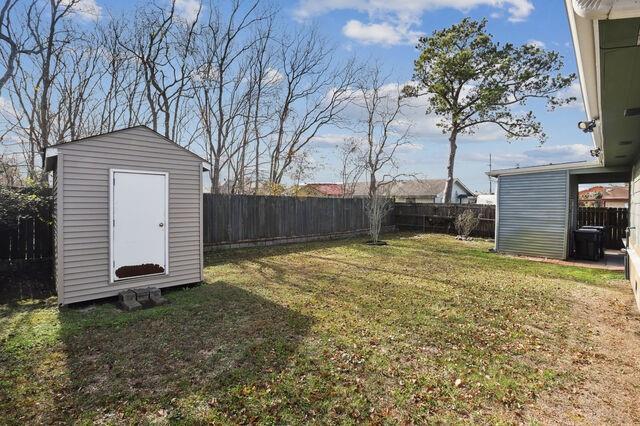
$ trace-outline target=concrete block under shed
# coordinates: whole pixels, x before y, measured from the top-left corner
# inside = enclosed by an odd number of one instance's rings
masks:
[[[162,305],[168,303],[168,302],[163,296],[162,298],[161,292],[159,288],[149,288],[149,300],[155,305]]]
[[[124,310],[129,311],[161,305],[168,303],[168,301],[162,296],[159,288],[149,287],[145,288],[141,288],[123,291],[119,293],[119,306]]]
[[[139,303],[143,304],[149,302],[150,300],[149,293],[150,295],[150,289],[148,288],[143,288],[139,289],[133,289],[136,295],[136,299]]]
[[[119,293],[119,305],[123,310],[128,311],[136,310],[142,308],[142,305],[137,301],[135,292],[131,290],[127,290]]]

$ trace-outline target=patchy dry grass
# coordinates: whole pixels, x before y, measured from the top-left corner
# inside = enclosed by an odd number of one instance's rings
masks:
[[[540,394],[564,388],[581,379],[575,366],[562,360],[588,347],[587,323],[572,317],[572,291],[578,286],[606,286],[621,275],[605,271],[537,263],[488,253],[488,242],[462,242],[446,236],[399,235],[389,240],[390,246],[368,246],[359,241],[319,243],[228,252],[208,257],[205,285],[166,293],[171,305],[133,313],[120,313],[111,305],[57,310],[54,300],[24,302],[16,305],[0,305],[0,419],[9,424],[69,422],[93,423],[185,422],[245,423],[470,422],[521,422],[525,407]]]

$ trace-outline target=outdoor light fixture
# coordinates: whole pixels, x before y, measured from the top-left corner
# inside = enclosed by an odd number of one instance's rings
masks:
[[[596,126],[596,119],[589,121],[582,121],[578,122],[578,128],[584,132],[584,133],[588,133],[593,132],[593,130]]]
[[[599,156],[601,152],[601,148],[597,148],[590,150],[590,153],[592,157],[599,157]]]

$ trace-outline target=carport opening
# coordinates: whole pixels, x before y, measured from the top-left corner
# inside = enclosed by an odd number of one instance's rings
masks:
[[[624,266],[625,248],[629,222],[629,177],[627,173],[594,173],[592,174],[576,174],[570,175],[571,192],[570,196],[568,250],[567,257],[571,259],[602,264],[614,267]]]

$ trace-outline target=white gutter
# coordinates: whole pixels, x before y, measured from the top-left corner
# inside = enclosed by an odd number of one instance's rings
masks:
[[[590,20],[596,20],[619,19],[640,17],[640,1],[636,0],[573,0],[572,5],[573,9],[577,15]]]
[[[587,117],[587,121],[596,120],[596,127],[591,135],[596,148],[602,148],[602,142],[601,123],[597,121],[601,116],[599,89],[600,74],[597,65],[597,52],[596,48],[599,42],[597,35],[597,22],[585,17],[574,11],[574,4],[580,0],[565,0],[572,37],[580,81],[584,107]]]

